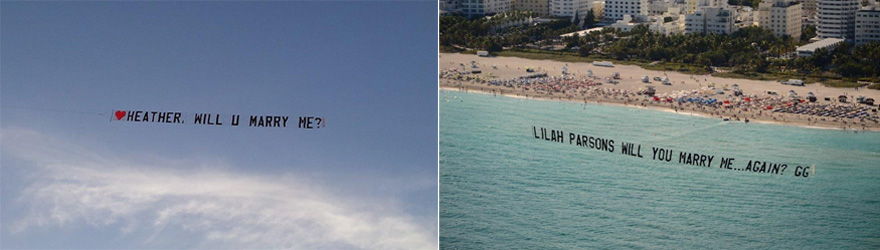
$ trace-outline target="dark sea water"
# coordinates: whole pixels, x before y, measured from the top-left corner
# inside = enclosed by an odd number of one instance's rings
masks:
[[[716,249],[880,249],[880,133],[858,133],[767,124],[724,122],[718,119],[684,115],[648,109],[523,99],[453,91],[440,91],[440,241],[442,249],[611,249],[629,248]],[[734,157],[732,168],[743,169],[751,159],[788,165],[781,175],[719,168],[720,157]],[[614,153],[568,144],[568,132],[614,140]],[[711,166],[705,167],[678,163],[681,151],[715,156]],[[536,139],[532,127],[563,130],[566,136],[564,143]],[[671,162],[653,160],[651,146],[672,149],[674,154]],[[642,158],[621,154],[620,141],[641,145]],[[795,166],[812,166],[807,178],[794,176]]]

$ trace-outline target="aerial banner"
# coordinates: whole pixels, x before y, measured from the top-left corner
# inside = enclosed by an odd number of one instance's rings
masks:
[[[716,167],[720,169],[777,175],[788,175],[805,178],[815,174],[815,165],[810,166],[780,162],[775,162],[753,159],[748,159],[746,164],[744,159],[734,163],[735,157],[719,157],[715,155],[677,150],[670,148],[644,145],[646,150],[642,152],[643,144],[622,141],[618,140],[616,144],[614,139],[571,132],[566,133],[558,129],[549,129],[542,127],[532,126],[533,135],[535,139],[563,144],[567,141],[570,145],[574,145],[587,149],[612,153],[619,149],[620,154],[624,156],[643,158],[661,162],[667,162],[709,168]],[[789,166],[793,167],[793,171],[786,172]],[[717,159],[721,161],[712,161]]]
[[[317,129],[326,127],[326,118],[317,116],[294,116],[272,115],[249,115],[210,113],[196,113],[172,111],[130,110],[113,110],[110,121],[121,122],[154,123],[183,124],[215,126],[249,127],[282,128]]]

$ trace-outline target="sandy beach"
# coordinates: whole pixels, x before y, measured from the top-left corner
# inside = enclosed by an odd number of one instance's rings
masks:
[[[804,86],[783,85],[776,81],[765,81],[714,77],[710,75],[693,75],[680,73],[648,70],[633,65],[595,66],[590,63],[571,63],[510,57],[480,57],[475,55],[440,53],[440,88],[467,91],[479,91],[492,94],[579,102],[624,105],[663,109],[684,114],[699,114],[733,121],[773,123],[818,128],[828,128],[860,131],[867,130],[880,131],[880,125],[876,118],[876,107],[855,103],[856,98],[862,96],[880,101],[880,91],[863,88],[830,88],[817,83],[808,83]],[[653,87],[657,98],[639,94],[649,86]],[[660,84],[654,77],[667,78],[671,85]],[[810,91],[815,95],[817,102],[809,102],[807,96]],[[842,103],[837,100],[840,95],[847,95],[848,103]],[[742,92],[742,96],[734,96],[734,83]],[[614,83],[608,82],[616,72],[621,76]],[[643,76],[648,76],[649,83],[642,82]],[[797,98],[790,97],[790,91],[795,91]],[[474,70],[479,70],[479,74],[470,74]],[[568,74],[563,75],[563,69],[567,69]],[[534,76],[546,73],[546,77]],[[526,72],[527,67],[533,72]],[[768,94],[769,90],[776,94]]]

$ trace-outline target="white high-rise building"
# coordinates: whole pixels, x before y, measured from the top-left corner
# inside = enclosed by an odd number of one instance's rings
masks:
[[[540,15],[549,15],[550,0],[514,0],[514,9],[521,11],[529,11],[534,12]]]
[[[802,16],[802,5],[794,0],[763,0],[759,5],[759,25],[764,28],[772,31],[774,35],[781,37],[787,35],[795,39],[799,39],[801,35],[803,17]]]
[[[513,0],[461,0],[460,6],[461,6],[463,13],[469,16],[480,15],[488,15],[503,12],[511,11],[512,7]]]
[[[736,13],[735,23],[738,28],[742,28],[750,26],[759,26],[759,16],[756,10],[757,8],[753,9],[752,7],[744,6],[729,6],[734,9],[735,9]]]
[[[609,21],[614,21],[623,19],[625,15],[629,15],[634,16],[640,15],[644,16],[648,14],[648,4],[647,0],[605,0],[605,13],[604,20]]]
[[[684,32],[685,19],[685,15],[675,15],[671,16],[672,20],[668,22],[664,22],[666,17],[670,15],[665,15],[655,19],[654,23],[652,23],[649,27],[650,30],[657,33],[666,35],[668,36],[676,34],[680,34]]]
[[[593,2],[592,9],[594,13],[598,20],[604,20],[605,8],[605,0],[594,0]]]
[[[738,29],[735,24],[736,15],[735,14],[735,10],[727,7],[698,7],[694,13],[685,16],[685,33],[716,34],[728,34],[732,33]]]
[[[726,0],[685,0],[685,12],[688,14],[693,13],[700,7],[728,7]]]
[[[880,41],[880,6],[872,5],[861,9],[856,13],[855,34],[855,44],[860,45],[872,42]]]
[[[453,11],[456,9],[458,9],[461,1],[457,0],[439,0],[439,6],[438,6],[440,10]]]
[[[663,1],[656,0],[654,1],[649,3],[648,6],[648,15],[662,15],[668,12],[669,7],[673,5],[674,5],[674,3],[670,3]]]
[[[625,15],[623,19],[616,22],[606,27],[618,29],[622,31],[630,31],[636,27],[642,25],[646,25],[649,31],[660,34],[667,35],[679,34],[683,32],[684,22],[684,15],[670,15],[655,15],[644,17],[640,17],[638,20],[629,15]],[[671,20],[667,22],[666,21],[667,16]],[[640,18],[646,18],[644,20]]]
[[[550,13],[552,16],[567,17],[574,17],[576,12],[579,19],[582,20],[586,16],[588,11],[593,7],[592,0],[550,0]]]
[[[853,40],[855,31],[855,17],[860,5],[859,0],[818,0],[817,7],[817,36],[820,38],[839,38],[847,40]]]
[[[817,10],[817,0],[803,0],[801,1],[802,5],[802,17],[806,23],[811,24],[815,24],[816,20]]]

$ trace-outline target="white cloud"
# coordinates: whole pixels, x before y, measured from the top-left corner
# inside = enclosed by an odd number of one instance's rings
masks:
[[[2,130],[2,147],[4,157],[11,157],[35,165],[17,202],[28,207],[27,213],[10,225],[16,234],[26,233],[34,228],[88,227],[105,228],[118,228],[123,234],[140,233],[153,236],[142,239],[147,246],[161,246],[171,232],[178,231],[197,236],[198,247],[215,248],[337,248],[392,249],[433,249],[437,247],[436,230],[433,223],[419,223],[422,219],[406,216],[391,202],[380,204],[358,204],[355,198],[329,194],[311,182],[290,175],[279,177],[251,175],[236,173],[214,163],[185,160],[156,162],[147,164],[98,152],[26,129],[11,128]]]

